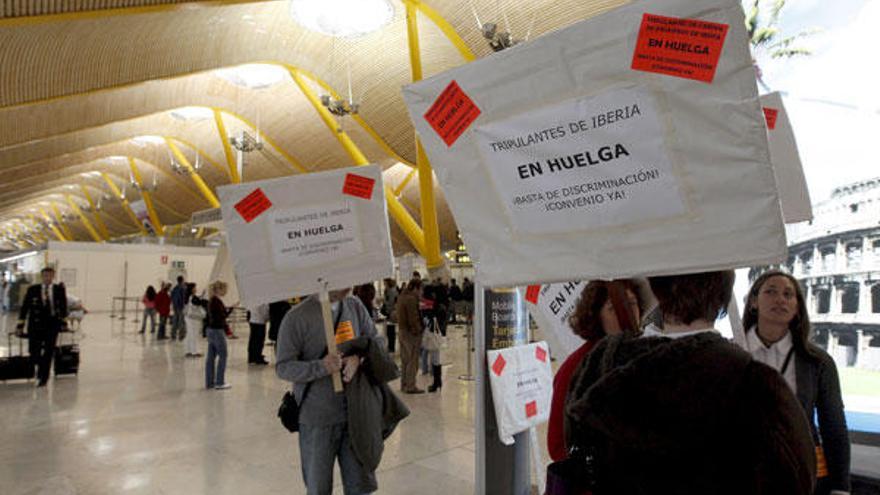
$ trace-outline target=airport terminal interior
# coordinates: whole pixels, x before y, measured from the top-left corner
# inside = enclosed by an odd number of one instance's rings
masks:
[[[707,342],[768,372],[755,389],[777,392],[745,417],[780,421],[774,446],[786,444],[796,462],[775,464],[748,487],[787,486],[807,495],[880,494],[880,173],[871,144],[880,130],[880,72],[863,61],[877,38],[880,2],[865,0],[822,3],[775,0],[0,0],[0,493],[15,495],[182,494],[562,494],[727,493],[744,479],[710,462],[717,453],[705,437],[668,446],[649,424],[687,421],[711,435],[740,421],[725,415],[705,431],[689,413],[702,397],[670,405],[685,383],[658,385],[656,368],[641,377],[659,391],[646,403],[626,385],[657,348]],[[746,372],[719,371],[696,355],[692,376],[739,384]],[[656,480],[646,458],[712,473],[707,480],[676,469]],[[292,402],[299,411],[299,433],[285,429]],[[765,472],[741,457],[735,471]],[[747,398],[716,411],[746,410]],[[618,414],[621,402],[644,415]]]

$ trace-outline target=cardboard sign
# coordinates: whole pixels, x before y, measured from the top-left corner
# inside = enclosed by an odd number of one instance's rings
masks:
[[[390,276],[394,271],[386,206],[383,194],[371,194],[367,197],[353,197],[344,191],[351,175],[360,177],[356,191],[364,196],[366,182],[371,181],[380,192],[384,187],[379,166],[372,165],[219,187],[218,192],[238,289],[243,304],[248,306],[317,293],[325,286],[330,291]],[[254,190],[266,199],[253,200]],[[245,215],[237,206],[246,201]]]
[[[786,254],[785,234],[741,5],[735,0],[644,0],[633,2],[504,51],[404,87],[404,99],[480,278],[487,287],[495,287],[705,271],[779,262]],[[691,23],[698,39],[719,32],[714,25],[727,25],[723,38],[718,33],[717,63],[712,63],[712,84],[697,83],[690,77],[663,77],[631,67],[645,14],[689,21],[672,25],[677,29]],[[481,113],[450,147],[424,117],[454,80]]]
[[[662,128],[653,96],[645,88],[635,87],[609,91],[595,96],[571,100],[477,127],[474,132],[476,144],[484,163],[491,164],[488,168],[500,202],[504,204],[510,222],[518,232],[533,234],[561,233],[612,225],[624,225],[642,221],[681,215],[685,208],[672,168],[665,141],[668,129]]]
[[[480,115],[480,111],[470,98],[463,92],[454,79],[440,95],[424,116],[426,120],[448,146],[452,146],[455,142],[473,121]]]
[[[797,223],[813,219],[812,205],[792,126],[781,96],[778,92],[761,95],[760,101],[766,118],[770,157],[779,191],[782,214],[786,224]]]
[[[574,334],[569,323],[569,318],[573,314],[585,286],[587,282],[568,282],[539,286],[533,286],[538,288],[535,301],[527,300],[532,304],[529,308],[529,313],[535,320],[542,332],[542,336],[547,340],[555,358],[561,362],[585,342],[582,338]]]
[[[548,421],[552,390],[552,373],[545,342],[537,343],[498,350],[488,351],[487,358],[492,370],[489,375],[493,401],[498,425],[499,438],[503,444],[510,445],[514,443],[513,435]]]
[[[632,61],[632,69],[692,79],[708,83],[713,81],[728,29],[726,24],[705,21],[697,19],[688,19],[669,17],[644,13]]]

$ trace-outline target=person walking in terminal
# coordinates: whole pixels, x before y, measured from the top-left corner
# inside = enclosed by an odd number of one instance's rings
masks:
[[[336,347],[327,350],[321,304],[317,296],[313,295],[294,307],[284,318],[278,335],[276,371],[279,378],[293,383],[295,399],[299,405],[299,445],[303,479],[309,495],[330,495],[333,485],[333,465],[338,460],[345,495],[373,493],[377,488],[374,471],[365,469],[355,454],[349,428],[347,394],[334,393],[331,374],[341,371],[345,382],[350,382],[360,366],[360,357],[354,355],[342,358]],[[372,319],[359,299],[347,295],[349,289],[330,291],[331,312],[338,346],[362,337],[370,339],[376,338],[376,331]]]
[[[825,351],[809,342],[810,322],[801,286],[793,276],[774,269],[763,274],[754,282],[749,292],[742,319],[746,335],[747,348],[754,358],[779,371],[785,382],[796,395],[810,423],[812,437],[816,446],[817,468],[817,483],[816,494],[821,495],[850,493],[850,444],[837,369],[834,361]]]
[[[399,333],[398,337],[401,345],[401,391],[407,394],[419,394],[426,392],[416,387],[416,376],[418,369],[423,331],[423,327],[420,313],[421,279],[413,278],[402,293],[398,297],[396,310],[398,319]]]
[[[186,284],[183,276],[177,276],[177,283],[171,291],[170,295],[173,310],[171,332],[171,340],[178,339],[183,340],[185,329],[184,316],[183,312],[186,302]]]
[[[54,356],[57,337],[64,325],[64,321],[68,314],[66,290],[63,284],[54,284],[55,269],[51,267],[41,269],[41,283],[30,286],[27,290],[20,309],[17,331],[21,337],[27,322],[27,335],[29,342],[29,351],[32,363],[37,369],[38,387],[45,386],[49,378],[52,361]]]
[[[141,335],[145,333],[147,319],[149,316],[150,322],[150,334],[154,333],[156,329],[156,301],[157,293],[154,287],[151,285],[147,287],[141,301],[144,307],[144,310],[141,329],[139,332]]]
[[[169,292],[170,284],[162,282],[160,291],[157,294],[155,300],[155,306],[156,310],[159,315],[159,328],[157,338],[157,340],[163,340],[167,339],[166,330],[171,312],[171,298]]]
[[[184,344],[186,357],[197,358],[203,355],[197,352],[197,343],[199,336],[201,336],[207,315],[206,304],[204,300],[196,295],[196,283],[188,283],[186,289],[186,303],[184,309],[184,318],[186,327]]]
[[[641,337],[614,335],[601,340],[576,372],[569,390],[564,420],[566,445],[573,446],[572,460],[583,455],[584,468],[593,473],[593,493],[621,495],[647,493],[712,495],[812,494],[815,478],[815,454],[808,422],[796,398],[779,374],[724,338],[712,325],[726,310],[732,293],[734,278],[733,270],[649,278],[663,317],[663,332],[650,325]]]
[[[248,364],[261,365],[268,365],[269,363],[262,354],[266,337],[266,327],[270,317],[268,304],[260,304],[254,306],[249,309],[249,321],[250,331],[248,343]]]
[[[222,281],[216,281],[209,286],[210,298],[208,306],[208,317],[207,332],[208,348],[206,360],[205,384],[207,389],[227,389],[232,386],[225,382],[225,371],[227,359],[227,344],[226,337],[227,319],[232,309],[227,309],[221,298],[227,294],[227,284]]]
[[[623,331],[609,296],[608,283],[603,281],[591,281],[584,288],[574,312],[568,321],[574,333],[586,341],[566,359],[554,375],[550,416],[548,424],[547,443],[550,456],[553,461],[559,461],[566,458],[568,450],[565,445],[563,426],[564,409],[567,392],[574,372],[596,344],[607,335],[618,335]],[[637,287],[633,281],[626,279],[617,281],[623,285],[631,313],[638,324],[645,304],[639,297]]]

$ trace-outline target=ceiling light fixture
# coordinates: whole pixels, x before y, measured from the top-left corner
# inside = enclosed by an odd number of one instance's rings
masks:
[[[187,106],[170,111],[171,116],[178,120],[188,122],[205,120],[213,117],[213,112],[210,108],[195,106]]]
[[[275,65],[265,64],[247,64],[234,67],[216,70],[214,74],[224,80],[232,84],[250,89],[262,89],[270,87],[280,82],[289,76],[288,72],[281,67]]]
[[[298,23],[307,29],[333,37],[357,37],[378,30],[390,22],[394,15],[394,8],[388,0],[290,0],[290,15]]]

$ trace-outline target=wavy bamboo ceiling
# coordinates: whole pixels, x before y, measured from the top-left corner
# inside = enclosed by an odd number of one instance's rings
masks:
[[[40,205],[57,204],[76,240],[92,240],[66,199],[67,193],[83,206],[88,205],[80,184],[98,196],[111,194],[108,184],[96,172],[106,172],[120,188],[129,181],[129,166],[126,157],[133,157],[145,182],[158,182],[154,195],[160,220],[167,225],[184,223],[192,212],[210,207],[190,177],[175,172],[164,140],[131,140],[143,136],[168,137],[194,163],[199,155],[200,175],[211,190],[230,181],[226,156],[212,111],[218,110],[228,135],[258,128],[267,139],[262,151],[249,154],[244,181],[347,166],[352,163],[290,77],[289,69],[302,71],[319,94],[327,93],[322,84],[345,96],[350,81],[364,127],[348,116],[339,122],[370,161],[384,165],[388,183],[400,193],[405,208],[419,220],[417,181],[406,164],[415,162],[414,135],[399,89],[411,81],[404,4],[394,0],[395,18],[381,30],[355,39],[336,39],[303,29],[289,17],[287,1],[188,2],[173,0],[78,0],[67,2],[44,0],[0,1],[0,193],[0,243],[0,248],[24,247],[24,238],[37,241],[55,237],[35,220]],[[621,1],[430,0],[422,3],[442,17],[477,58],[491,54],[475,19],[508,26],[515,37],[538,36],[619,5]],[[422,58],[425,77],[465,63],[461,51],[423,11],[418,15]],[[230,82],[229,69],[252,63],[274,64],[278,81],[268,87],[250,88]],[[112,238],[137,233],[137,229],[117,199],[108,199],[99,214]],[[455,244],[455,224],[438,189],[438,212],[444,248]],[[176,109],[201,106],[200,118],[187,120],[171,114]],[[413,250],[403,234],[392,224],[396,251]],[[129,189],[132,201],[141,196]]]

